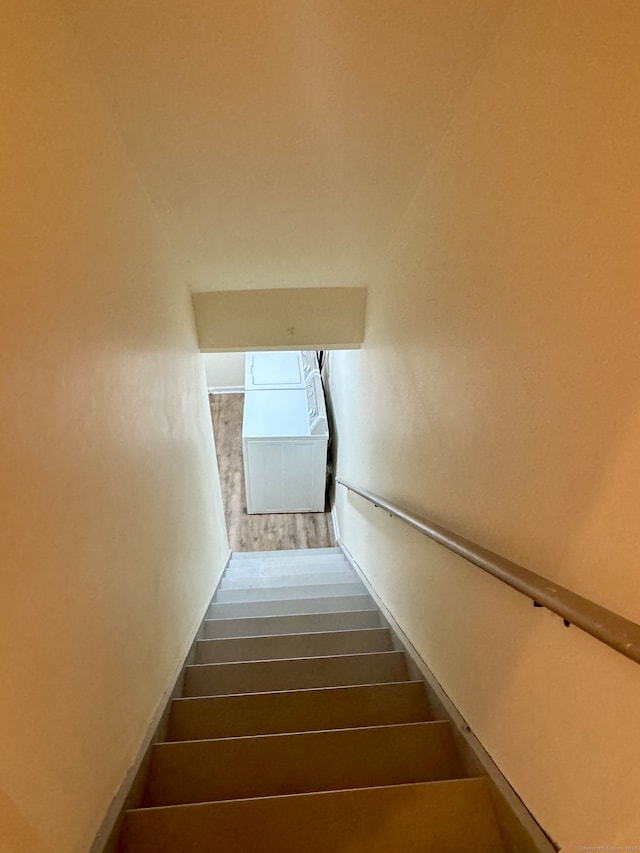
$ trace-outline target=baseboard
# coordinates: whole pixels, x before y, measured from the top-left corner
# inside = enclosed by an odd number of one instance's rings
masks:
[[[226,386],[222,387],[212,386],[208,386],[207,390],[209,394],[245,394],[245,386]]]
[[[340,536],[339,527],[336,509],[334,503],[331,503],[331,516],[336,544],[340,543]]]
[[[466,773],[485,777],[489,784],[493,803],[508,849],[522,853],[555,853],[560,848],[550,840],[475,735],[422,657],[406,635],[374,588],[367,576],[340,538],[336,529],[337,544],[377,605],[402,650],[406,653],[412,677],[425,680],[431,706],[437,717],[450,721],[453,727],[454,735]]]
[[[125,811],[139,805],[142,799],[152,745],[164,739],[168,724],[171,701],[181,695],[185,669],[194,656],[196,642],[202,635],[206,615],[221,578],[229,563],[232,553],[230,549],[223,569],[212,594],[194,628],[184,657],[175,670],[158,704],[136,757],[108,808],[106,814],[90,848],[88,853],[115,853]]]

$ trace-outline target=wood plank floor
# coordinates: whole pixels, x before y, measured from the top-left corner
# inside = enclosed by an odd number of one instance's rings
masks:
[[[330,547],[336,544],[330,513],[300,513],[248,515],[246,511],[246,498],[242,450],[242,423],[244,400],[244,394],[216,394],[209,397],[230,547],[235,551],[280,550],[298,548]]]

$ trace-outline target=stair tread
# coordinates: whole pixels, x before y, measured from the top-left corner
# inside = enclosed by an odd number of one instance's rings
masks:
[[[357,688],[391,684],[401,684],[416,683],[416,682],[400,680],[401,681],[377,682],[366,682],[355,684],[344,684],[315,687],[277,689],[257,691],[253,693],[232,693],[205,695],[187,696],[183,696],[171,701],[192,701],[204,699],[224,699],[236,696],[240,696],[244,697],[286,694],[325,690]]]
[[[288,634],[256,635],[250,635],[227,638],[221,637],[205,638],[197,642],[223,642],[227,640],[266,640],[278,637],[305,637],[316,634],[323,635],[335,635],[356,633],[372,633],[383,632],[390,633],[388,628],[377,627],[379,628],[345,629],[339,629],[310,632],[303,632],[299,631]]]
[[[302,567],[316,565],[321,566],[335,564],[349,564],[343,553],[330,553],[332,554],[306,555],[301,556],[292,554],[279,557],[244,558],[246,559],[231,558],[226,568],[236,568],[240,570],[247,570],[262,566],[273,566],[288,565]]]
[[[290,549],[263,551],[236,551],[232,552],[231,559],[255,559],[279,557],[293,555],[297,557],[320,556],[325,554],[330,555],[343,555],[342,550],[336,546],[324,548]]]
[[[322,612],[335,612],[341,610],[372,609],[373,601],[367,593],[361,594],[295,598],[288,599],[240,602],[215,602],[210,605],[208,618],[236,616],[284,615],[293,614],[301,615]]]
[[[149,806],[232,799],[282,794],[374,786],[464,777],[463,771],[454,746],[450,722],[430,721],[377,726],[160,743],[153,746],[144,803]]]
[[[407,722],[425,721],[432,718],[423,681],[414,680],[403,682],[388,682],[366,685],[350,685],[257,693],[235,694],[213,697],[184,697],[172,701],[167,741],[246,736],[284,732],[313,731]]]
[[[126,813],[121,853],[201,853],[215,844],[216,853],[293,853],[325,853],[329,850],[347,849],[352,853],[505,853],[495,820],[486,781],[474,778],[277,796],[131,810]]]
[[[316,562],[336,560],[346,560],[345,554],[341,551],[322,551],[322,549],[315,549],[306,551],[249,552],[236,553],[231,556],[229,564],[253,564],[270,562],[273,563],[302,563],[306,561],[312,562]]]
[[[229,663],[199,664],[188,666],[185,672],[184,695],[227,695],[233,693],[247,693],[270,692],[277,690],[370,683],[384,681],[401,681],[409,679],[405,657],[401,651],[363,653]]]
[[[337,655],[321,655],[294,657],[279,659],[263,659],[251,661],[221,662],[210,664],[191,664],[186,667],[187,670],[205,666],[227,667],[260,664],[280,664],[289,662],[302,661],[308,662],[310,658],[319,661],[361,657],[375,657],[381,655],[389,655],[393,656],[404,657],[404,652],[393,650],[388,651],[365,653],[356,652]]]
[[[289,634],[245,634],[234,637],[205,637],[197,642],[203,642],[211,640],[266,640],[272,637],[308,637],[317,634],[351,634],[355,631],[359,632],[370,631],[385,631],[390,632],[388,628],[376,627],[378,628],[336,628],[325,631],[293,631]],[[280,616],[267,616],[266,619],[280,619]],[[206,621],[219,622],[223,622],[223,619],[214,619]],[[326,614],[318,614],[323,616]],[[251,617],[246,618],[251,619]]]
[[[249,568],[233,566],[229,566],[222,577],[222,581],[237,580],[245,578],[253,578],[268,579],[288,576],[298,579],[304,580],[315,575],[336,574],[356,574],[345,560],[339,563],[319,564],[315,563],[307,565],[275,565],[271,566],[260,563]]]
[[[225,571],[224,576],[267,576],[285,574],[291,574],[302,577],[307,574],[312,574],[320,572],[337,572],[353,570],[352,566],[343,558],[337,557],[332,559],[292,561],[259,561],[255,560],[244,563],[230,563]]]
[[[319,549],[313,549],[312,551],[302,552],[303,551],[281,552],[262,552],[260,555],[255,552],[244,552],[241,554],[233,554],[230,559],[228,565],[244,565],[257,564],[269,562],[274,563],[289,563],[320,562],[336,560],[341,560],[348,561],[345,553],[341,551],[328,551],[324,552]],[[257,556],[248,556],[252,553]]]
[[[388,687],[394,685],[419,685],[424,686],[424,681],[415,679],[393,682],[373,682],[369,684],[345,685],[341,685],[330,687],[307,688],[298,690],[278,690],[270,691],[269,695],[274,695],[296,693],[319,693],[335,691],[359,690],[369,687]],[[181,696],[172,700],[173,703],[192,702],[199,702],[209,699],[226,699],[231,698],[235,695],[245,698],[252,695],[258,695],[262,696],[266,694],[262,692],[254,694],[225,694],[224,696],[206,697],[189,697]]]
[[[195,663],[236,662],[255,660],[267,660],[365,652],[388,651],[393,650],[389,628],[373,628],[336,631],[271,635],[240,638],[210,638],[197,641],[195,649]]]
[[[341,625],[348,623],[349,627],[366,625],[370,627],[380,627],[380,615],[378,609],[361,609],[363,610],[333,611],[310,613],[253,616],[221,617],[204,620],[204,633],[207,638],[225,638],[264,635],[256,632],[264,628],[265,636],[278,634],[277,628],[282,628],[281,633],[292,633],[291,626],[299,626],[294,633],[312,633],[325,630],[327,625]],[[254,633],[249,634],[245,633],[250,628]]]
[[[344,599],[350,600],[357,599],[357,603],[363,603],[374,604],[368,593],[363,595],[333,596],[329,597],[323,596],[316,598],[286,599],[279,602],[285,601],[289,604],[293,604],[306,605],[312,608],[318,602],[325,602],[337,605],[342,604]],[[262,614],[265,616],[271,616],[275,617],[280,616],[294,615],[298,616],[313,615],[317,613],[325,614],[343,612],[350,612],[339,610],[325,610],[319,611],[309,610],[292,613],[284,613]],[[273,604],[277,602],[271,600],[264,602],[220,602],[222,605],[251,603]],[[251,616],[241,617],[215,617],[208,616],[206,621],[219,618],[255,618]],[[209,609],[215,606],[219,602],[213,602]],[[370,606],[365,609],[370,611],[375,609]]]
[[[321,583],[279,586],[236,587],[217,589],[213,604],[276,601],[311,598],[356,595],[366,593],[366,589],[359,579],[336,583]]]
[[[289,573],[269,574],[254,574],[250,575],[240,574],[225,574],[221,580],[220,589],[288,586],[339,583],[349,583],[359,579],[353,570],[342,570],[340,571],[318,571],[293,574]]]
[[[421,720],[406,722],[395,722],[365,726],[351,726],[347,725],[337,728],[323,728],[302,732],[290,731],[266,733],[258,735],[246,735],[234,737],[202,738],[193,738],[182,740],[164,740],[153,744],[153,750],[176,746],[182,744],[208,744],[215,741],[217,743],[224,741],[244,741],[248,742],[270,738],[279,739],[284,739],[301,736],[356,732],[371,731],[428,726],[443,726],[450,727],[450,723],[445,720]],[[302,691],[279,691],[284,694]],[[269,694],[239,694],[244,695],[271,695]],[[226,696],[213,698],[229,698]]]

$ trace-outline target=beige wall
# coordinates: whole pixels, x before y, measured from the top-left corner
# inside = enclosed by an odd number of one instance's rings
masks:
[[[143,2],[66,0],[130,153],[156,206],[193,290],[346,286],[364,287],[377,267],[379,252],[394,231],[421,178],[424,149],[437,143],[454,102],[468,84],[513,0],[178,0]]]
[[[339,474],[431,518],[636,621],[640,621],[638,510],[640,503],[640,275],[638,187],[640,183],[640,7],[628,2],[519,0],[457,107],[438,149],[426,150],[423,180],[369,288],[368,324],[364,346],[356,353],[332,353],[329,366],[337,423]],[[342,538],[479,737],[548,833],[568,851],[584,845],[640,844],[640,736],[635,711],[640,705],[640,672],[637,666],[458,559],[339,488],[338,513]]]
[[[230,352],[228,353],[207,353],[202,356],[208,388],[244,388],[245,380],[245,356],[243,352]]]
[[[292,349],[354,348],[360,346],[364,336],[367,292],[365,288],[327,288],[304,288],[208,291],[192,295],[199,344],[202,351]]]
[[[64,1],[84,42],[91,68],[67,33],[55,0],[7,0],[2,8],[1,276],[3,510],[0,744],[0,848],[16,853],[83,853],[126,770],[215,581],[226,549],[200,360],[185,281],[197,289],[368,284],[370,309],[365,349],[331,357],[342,472],[638,621],[636,507],[638,500],[638,168],[639,12],[631,1],[432,0],[360,0],[332,3]],[[638,843],[640,779],[636,714],[640,690],[635,666],[379,514],[339,494],[339,516],[346,542],[490,751],[548,831],[570,850],[581,844]]]
[[[159,700],[178,666],[215,584],[227,552],[201,358],[197,350],[190,298],[171,256],[155,211],[132,168],[85,60],[67,30],[54,0],[7,0],[2,6],[0,177],[2,204],[0,208],[0,338],[2,342],[0,455],[2,459],[0,605],[0,850],[4,853],[86,853],[111,800],[133,760]]]

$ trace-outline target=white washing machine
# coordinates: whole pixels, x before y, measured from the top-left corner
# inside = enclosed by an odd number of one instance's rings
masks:
[[[260,390],[301,390],[305,389],[308,379],[319,372],[317,356],[314,351],[273,351],[271,352],[249,352],[245,354],[245,391]]]
[[[292,512],[323,512],[325,504],[326,472],[328,437],[328,425],[321,377],[317,374],[309,379],[306,387],[302,389],[247,391],[245,395],[243,426],[243,448],[248,514]]]

